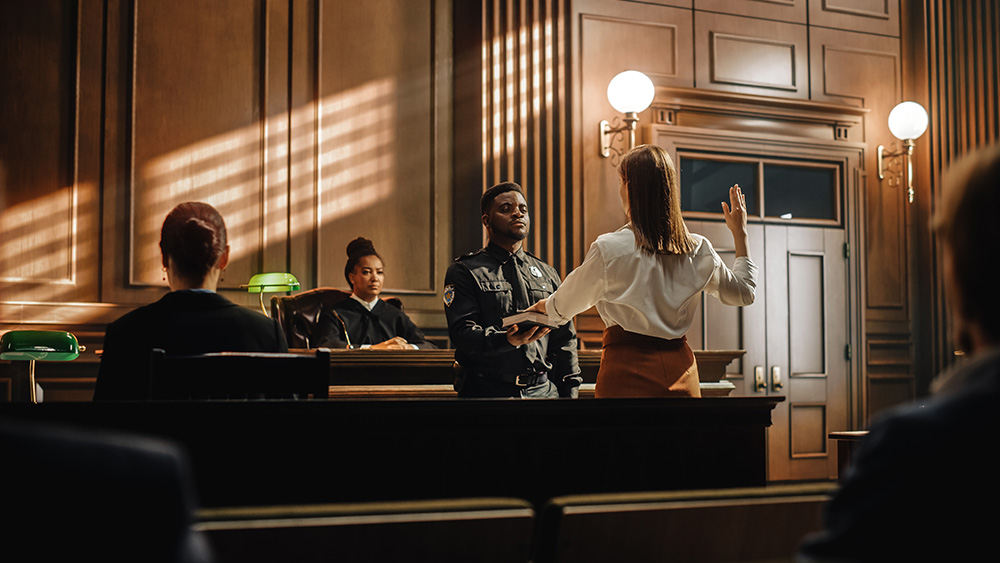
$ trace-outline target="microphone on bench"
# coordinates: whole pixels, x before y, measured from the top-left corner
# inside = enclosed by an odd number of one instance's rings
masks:
[[[332,309],[330,310],[333,315],[340,323],[343,329],[346,342],[347,342],[347,348],[352,349],[353,347],[350,341],[349,335],[345,323],[338,313]]]

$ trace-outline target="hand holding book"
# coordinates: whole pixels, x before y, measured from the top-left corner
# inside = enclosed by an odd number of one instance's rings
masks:
[[[524,330],[536,326],[552,328],[557,328],[558,325],[554,325],[550,323],[548,315],[534,311],[524,311],[502,318],[502,328],[506,329],[516,324],[520,330]]]

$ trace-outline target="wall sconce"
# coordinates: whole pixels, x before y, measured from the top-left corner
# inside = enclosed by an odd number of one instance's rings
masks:
[[[296,277],[292,274],[283,272],[275,272],[273,273],[262,273],[252,276],[248,284],[239,286],[247,289],[249,293],[260,293],[260,305],[263,313],[269,317],[268,312],[264,305],[264,293],[277,292],[288,292],[300,289],[300,284]]]
[[[883,144],[877,147],[878,176],[881,182],[884,178],[883,160],[903,156],[904,162],[908,202],[913,204],[914,192],[912,184],[912,163],[911,158],[914,146],[913,141],[926,131],[928,124],[928,114],[920,104],[910,101],[906,101],[894,106],[888,117],[888,125],[891,132],[895,137],[902,141],[903,151],[889,153],[885,152]],[[890,186],[895,184],[894,177],[889,182]]]
[[[618,117],[614,117],[614,127],[606,120],[601,120],[599,124],[600,138],[600,153],[602,157],[609,158],[614,151],[616,160],[635,146],[635,131],[638,120],[638,114],[648,108],[655,96],[655,87],[649,77],[639,71],[627,70],[616,75],[610,82],[607,89],[608,100],[614,109],[624,114],[624,122],[620,125],[621,121]],[[628,145],[626,149],[620,150],[612,146],[612,142],[616,139],[623,138],[626,130],[628,134]]]

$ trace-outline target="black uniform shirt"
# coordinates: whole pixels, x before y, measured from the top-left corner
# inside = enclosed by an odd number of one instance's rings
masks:
[[[487,247],[460,257],[449,267],[445,279],[445,309],[451,341],[456,349],[456,361],[473,372],[498,375],[511,375],[544,373],[558,386],[579,384],[576,334],[572,320],[533,343],[515,347],[506,340],[506,332],[501,328],[503,318],[552,294],[560,283],[558,273],[549,265],[521,249],[513,254],[490,242]]]

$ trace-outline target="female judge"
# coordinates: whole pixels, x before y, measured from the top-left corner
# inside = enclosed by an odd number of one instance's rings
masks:
[[[595,392],[595,397],[654,397],[685,396],[700,397],[697,367],[685,335],[691,326],[701,292],[713,293],[723,304],[745,306],[754,301],[756,268],[748,253],[745,199],[738,185],[731,187],[729,204],[722,202],[722,212],[734,239],[737,257],[733,271],[727,268],[706,238],[689,232],[682,218],[677,173],[668,154],[659,146],[643,145],[628,152],[619,167],[620,195],[628,223],[619,230],[599,236],[591,246],[583,264],[572,272],[556,292],[528,309],[548,314],[553,324],[562,324],[594,305],[605,324],[602,356]]]
[[[284,334],[278,322],[252,310],[239,306],[215,292],[221,275],[228,264],[230,249],[223,217],[210,205],[198,201],[179,204],[167,216],[162,226],[160,243],[163,271],[171,291],[158,301],[126,314],[107,327],[94,397],[95,401],[148,399],[148,378],[151,350],[158,347],[170,354],[195,354],[226,351],[247,352],[287,352]]]
[[[361,236],[347,245],[348,260],[345,266],[345,276],[352,290],[351,296],[328,310],[322,311],[315,335],[316,346],[337,348],[409,349],[426,348],[437,348],[432,343],[428,342],[423,334],[401,309],[380,299],[384,278],[384,266],[371,241]]]

